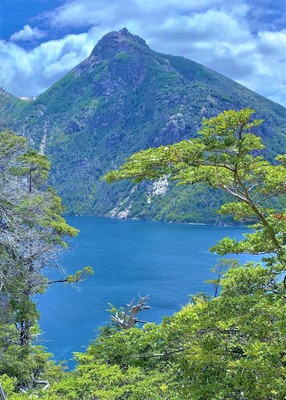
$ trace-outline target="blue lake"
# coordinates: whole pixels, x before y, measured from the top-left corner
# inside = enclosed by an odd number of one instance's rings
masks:
[[[189,300],[189,295],[203,291],[213,294],[213,287],[204,281],[216,277],[210,270],[218,261],[219,257],[209,252],[209,248],[222,238],[226,236],[241,238],[246,229],[241,227],[221,227],[153,222],[107,219],[92,217],[68,217],[68,222],[80,230],[80,234],[70,242],[71,249],[61,255],[61,264],[69,274],[85,266],[93,266],[95,275],[74,287],[61,284],[51,285],[45,295],[39,297],[38,304],[41,313],[40,326],[44,333],[42,337],[44,346],[55,355],[56,360],[71,360],[73,351],[84,351],[90,340],[96,337],[99,327],[105,325],[110,317],[107,311],[109,302],[118,307],[129,303],[132,298],[138,298],[138,294],[150,296],[149,303],[151,309],[142,313],[141,318],[153,322],[159,323],[165,315],[170,316]],[[246,261],[249,257],[240,256],[240,261]]]

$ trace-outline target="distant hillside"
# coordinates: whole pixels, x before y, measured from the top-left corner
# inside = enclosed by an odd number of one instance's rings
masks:
[[[19,101],[14,112],[14,128],[18,133],[28,136],[33,146],[45,152],[51,159],[53,166],[51,180],[66,204],[68,213],[88,214],[198,222],[219,222],[213,211],[222,201],[221,194],[207,191],[202,187],[180,188],[168,185],[166,180],[149,184],[134,185],[129,182],[109,185],[99,179],[107,171],[116,167],[135,151],[153,146],[168,144],[195,136],[203,117],[210,117],[226,109],[254,108],[257,112],[255,117],[266,120],[259,131],[267,147],[268,158],[279,152],[286,152],[286,109],[231,80],[201,65],[187,59],[158,53],[150,49],[142,38],[133,35],[125,28],[118,32],[110,32],[99,41],[88,58],[33,101]]]

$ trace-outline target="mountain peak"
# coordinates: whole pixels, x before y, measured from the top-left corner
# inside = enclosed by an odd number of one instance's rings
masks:
[[[127,38],[128,38],[138,43],[147,47],[146,41],[137,35],[132,34],[126,27],[125,27],[120,30],[119,29],[119,33]]]
[[[116,54],[123,52],[133,52],[140,51],[149,49],[149,48],[144,40],[138,36],[131,33],[129,31],[125,26],[124,28],[118,31],[112,31],[103,36],[101,40],[97,43],[92,52],[90,57],[96,57],[102,59],[109,59]]]

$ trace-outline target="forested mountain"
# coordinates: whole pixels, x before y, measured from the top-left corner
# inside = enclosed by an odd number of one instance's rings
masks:
[[[169,144],[195,136],[201,124],[202,117],[211,117],[224,110],[249,107],[257,110],[255,117],[264,119],[264,123],[257,133],[261,135],[267,147],[267,158],[278,152],[286,152],[286,109],[231,80],[199,64],[181,57],[161,54],[150,49],[144,40],[132,34],[125,28],[118,32],[111,32],[104,36],[94,48],[90,56],[36,99],[28,101],[9,99],[14,106],[13,117],[13,129],[18,133],[27,136],[32,146],[48,156],[52,161],[51,182],[62,198],[68,213],[163,219],[167,220],[201,222],[217,222],[217,217],[213,212],[223,201],[221,194],[201,186],[178,188],[163,178],[159,182],[143,183],[135,186],[128,181],[110,185],[100,179],[106,172],[119,166],[126,157],[139,150]]]

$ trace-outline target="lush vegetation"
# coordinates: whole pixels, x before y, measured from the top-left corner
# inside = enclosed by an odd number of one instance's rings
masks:
[[[145,324],[141,330],[129,322],[133,314],[114,309],[115,314],[110,325],[102,329],[101,334],[84,353],[76,353],[77,365],[75,370],[68,373],[42,359],[47,355],[41,352],[42,367],[33,383],[27,386],[12,369],[2,370],[1,382],[11,399],[115,399],[230,400],[283,400],[286,396],[286,292],[285,287],[286,261],[286,212],[276,208],[278,198],[286,194],[286,155],[277,156],[274,165],[259,155],[263,147],[260,137],[253,134],[252,130],[260,125],[262,121],[252,119],[253,110],[246,109],[238,112],[228,111],[204,121],[198,137],[168,146],[145,150],[133,155],[119,170],[108,173],[106,177],[108,181],[127,178],[135,180],[156,179],[165,175],[185,186],[201,182],[224,191],[233,197],[233,201],[224,204],[219,212],[232,215],[236,220],[252,222],[252,229],[241,242],[227,237],[211,249],[219,255],[245,253],[262,255],[261,262],[240,265],[235,260],[223,260],[216,268],[218,277],[210,282],[214,287],[214,298],[200,293],[193,296],[188,304],[172,317],[165,318],[161,325]],[[21,360],[16,358],[16,354],[10,354],[14,365],[19,365],[24,369]],[[29,351],[29,356],[36,358],[37,347],[33,346],[33,352]],[[6,343],[6,348],[1,355],[14,348],[12,344]],[[40,380],[47,384],[44,391],[39,385]],[[18,393],[21,387],[25,389],[25,393]]]
[[[26,139],[8,131],[1,131],[0,137],[0,246],[0,375],[5,374],[13,378],[18,389],[30,388],[38,379],[44,369],[49,357],[39,346],[35,346],[36,340],[40,332],[38,326],[39,314],[36,307],[35,295],[44,293],[49,284],[61,282],[72,282],[79,281],[83,276],[92,272],[88,266],[74,275],[64,276],[61,272],[57,280],[49,280],[46,275],[51,268],[60,268],[57,264],[57,255],[60,250],[67,247],[66,238],[77,234],[77,230],[67,224],[61,215],[64,210],[60,199],[51,187],[46,185],[50,164],[45,157],[27,148]]]

